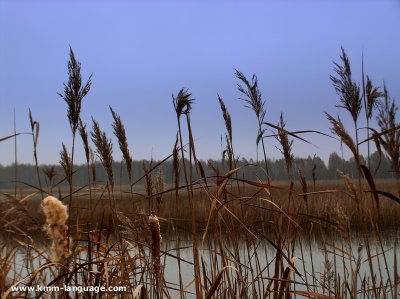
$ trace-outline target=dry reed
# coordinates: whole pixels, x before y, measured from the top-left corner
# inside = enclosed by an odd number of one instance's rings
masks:
[[[81,70],[81,63],[76,60],[74,53],[70,46],[70,59],[68,63],[68,82],[66,85],[64,82],[64,94],[58,93],[58,94],[67,104],[67,114],[70,125],[73,134],[74,136],[78,128],[79,122],[82,103],[83,98],[87,95],[91,86],[91,82],[92,74],[84,86],[82,85]]]
[[[378,125],[382,131],[388,131],[380,140],[382,145],[389,157],[391,162],[393,171],[398,179],[400,176],[400,130],[397,130],[399,123],[396,119],[398,108],[395,99],[391,98],[385,84],[383,96],[384,100],[382,104],[378,109],[377,121]]]
[[[101,130],[99,125],[97,121],[92,117],[93,127],[91,134],[92,140],[95,145],[97,150],[97,154],[107,174],[108,182],[113,192],[114,186],[114,179],[112,165],[113,161],[112,154],[112,142],[107,137],[105,132]]]
[[[110,105],[110,110],[112,114],[114,121],[112,125],[114,131],[114,135],[117,137],[119,144],[120,149],[123,155],[126,165],[130,182],[132,182],[132,158],[129,151],[125,128],[121,120],[119,115],[113,110],[111,106]]]

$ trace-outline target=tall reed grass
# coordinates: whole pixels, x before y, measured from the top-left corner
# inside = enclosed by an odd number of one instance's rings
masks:
[[[71,152],[62,144],[60,163],[69,186],[68,190],[62,190],[54,180],[54,168],[46,168],[47,189],[39,182],[25,198],[2,191],[0,231],[0,290],[2,298],[272,298],[394,298],[398,297],[399,279],[397,262],[400,216],[400,199],[394,193],[400,192],[392,183],[374,180],[371,169],[360,159],[360,144],[373,140],[393,161],[393,170],[398,172],[398,140],[397,107],[384,87],[383,95],[363,73],[362,88],[352,77],[349,59],[343,48],[340,57],[342,64],[335,63],[331,81],[340,98],[340,106],[350,113],[354,123],[354,138],[339,118],[326,113],[332,131],[351,151],[357,164],[358,174],[356,183],[344,172],[339,173],[343,181],[335,182],[318,181],[314,176],[312,192],[301,168],[297,169],[299,183],[293,178],[294,156],[292,145],[295,141],[310,142],[299,135],[305,133],[327,134],[312,130],[288,131],[282,113],[278,125],[267,123],[265,102],[256,75],[249,81],[242,72],[235,70],[235,75],[239,79],[238,90],[246,105],[255,112],[257,120],[257,145],[261,142],[264,162],[262,166],[251,164],[238,166],[233,144],[233,122],[224,101],[218,96],[226,131],[225,136],[226,148],[221,155],[228,157],[225,168],[208,163],[213,175],[206,175],[205,166],[197,160],[195,139],[190,117],[194,100],[190,92],[183,88],[172,98],[177,120],[177,132],[171,155],[161,161],[143,165],[144,175],[134,182],[132,174],[132,160],[124,126],[119,115],[110,107],[113,120],[113,126],[129,177],[129,185],[115,188],[113,164],[113,143],[92,116],[93,129],[89,133],[80,115],[82,101],[91,88],[91,77],[82,85],[79,63],[70,48],[70,60],[68,64],[68,81],[61,96],[67,104],[67,114],[73,137]],[[289,183],[278,183],[271,177],[267,161],[267,137],[275,137],[285,162]],[[74,186],[74,166],[75,136],[77,131],[82,138],[89,180],[87,186]],[[36,286],[76,286],[85,287],[102,286],[107,288],[97,293],[64,290],[55,292],[23,289],[16,291],[12,288]],[[359,115],[364,107],[368,123],[377,108],[379,131],[368,127],[372,134],[359,142]],[[173,160],[174,183],[168,185],[164,183],[162,165],[169,159]],[[256,171],[262,167],[266,177],[254,180],[239,176],[241,168],[250,168]],[[97,156],[107,175],[106,183],[99,183],[94,165]],[[35,154],[38,141],[39,125],[30,116]],[[44,223],[48,241],[37,235]],[[116,290],[116,286],[124,286],[125,290]],[[273,134],[266,136],[267,128]],[[384,102],[378,105],[382,95]],[[51,258],[47,253],[50,247]]]

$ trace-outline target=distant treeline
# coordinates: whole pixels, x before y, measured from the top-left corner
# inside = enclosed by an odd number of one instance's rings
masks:
[[[348,160],[343,159],[336,153],[332,153],[329,158],[327,166],[320,157],[295,158],[290,176],[292,180],[298,180],[299,176],[298,173],[300,169],[307,180],[313,180],[313,176],[316,180],[335,179],[339,178],[338,169],[353,178],[356,178],[357,172],[353,157]],[[15,164],[5,167],[0,165],[0,188],[5,189],[14,188],[16,179],[22,186],[27,185],[38,186],[37,171],[34,165],[18,164],[16,168]],[[243,167],[238,173],[238,177],[253,181],[259,179],[265,180],[265,172],[263,169],[263,162],[243,158],[237,162],[237,167],[243,166],[249,164],[249,166]],[[375,178],[394,178],[389,161],[386,157],[381,156],[376,152],[370,156],[370,169]],[[46,174],[53,168],[53,175],[52,185],[67,186],[67,182],[63,180],[65,176],[63,169],[60,165],[39,165],[39,172],[43,187],[49,186],[49,180]],[[209,177],[218,175],[222,175],[229,170],[227,160],[209,160],[207,161],[201,160],[205,175]],[[287,181],[289,177],[286,171],[285,162],[282,158],[277,160],[268,160],[268,166],[272,181]],[[162,173],[164,182],[171,185],[174,181],[175,174],[172,159],[164,162],[154,169],[151,174],[154,179]],[[158,164],[158,161],[152,161],[142,160],[133,162],[133,182],[139,181],[136,183],[141,184],[145,183],[145,179],[138,181],[144,174],[144,168],[150,169]],[[90,172],[92,181],[92,169],[88,172],[87,166],[85,165],[76,165],[74,168],[73,184],[77,186],[83,186],[89,184],[88,176]],[[129,181],[125,165],[120,162],[113,162],[113,168],[115,184],[129,184]],[[96,183],[104,183],[108,180],[106,174],[100,163],[96,163],[95,168]],[[193,181],[199,178],[193,164]],[[183,183],[184,179],[181,164],[180,169],[180,182]],[[369,164],[363,156],[361,160],[365,166]]]

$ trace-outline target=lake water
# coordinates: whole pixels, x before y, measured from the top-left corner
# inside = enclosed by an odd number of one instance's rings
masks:
[[[304,241],[295,243],[293,252],[288,253],[287,248],[282,250],[289,260],[292,256],[300,257],[294,263],[298,274],[292,272],[290,278],[293,282],[289,288],[293,291],[303,291],[316,292],[333,296],[328,290],[335,290],[335,284],[344,287],[343,281],[347,281],[350,290],[356,280],[356,286],[358,290],[366,290],[376,286],[380,287],[379,292],[384,293],[389,297],[393,297],[394,284],[395,270],[400,268],[398,257],[400,253],[400,249],[396,241],[400,239],[395,236],[387,237],[381,242],[371,239],[368,243],[364,237],[358,236],[349,243],[342,240],[319,242],[312,242]],[[241,277],[247,284],[248,294],[264,294],[267,290],[268,285],[274,275],[274,259],[276,255],[276,249],[265,241],[253,240],[250,246],[243,241],[235,249],[221,239],[219,243],[215,242],[212,248],[216,248],[215,252],[209,250],[210,246],[203,246],[200,252],[200,259],[205,266],[207,277],[212,272],[215,276],[223,266],[231,266],[225,272],[231,277]],[[174,297],[179,295],[180,284],[179,273],[182,279],[182,285],[186,292],[185,298],[194,298],[194,284],[193,254],[190,242],[180,242],[179,246],[184,249],[176,250],[177,244],[172,241],[164,241],[161,249],[171,255],[162,254],[162,262],[164,269],[163,276],[168,287],[169,296]],[[16,281],[26,277],[25,268],[36,269],[41,265],[45,263],[45,259],[37,257],[37,253],[32,252],[31,265],[27,264],[26,251],[19,250],[13,265],[13,271],[9,273],[9,279]],[[284,269],[288,266],[287,260],[283,259]],[[180,256],[181,260],[179,268],[176,256]],[[226,259],[221,259],[221,249]],[[47,272],[48,282],[52,274]],[[147,256],[151,255],[149,250],[145,250]],[[224,283],[226,276],[220,282]],[[240,275],[236,272],[240,268]],[[208,281],[209,288],[212,281]],[[81,256],[84,260],[86,256]],[[396,295],[400,297],[400,293]]]

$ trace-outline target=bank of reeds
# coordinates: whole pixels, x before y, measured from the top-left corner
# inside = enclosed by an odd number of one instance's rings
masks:
[[[222,99],[218,97],[226,127],[227,168],[221,169],[210,164],[213,175],[207,175],[202,164],[197,160],[195,140],[190,119],[194,100],[188,89],[181,89],[173,99],[177,120],[177,135],[171,155],[159,162],[144,166],[145,174],[137,182],[131,178],[132,164],[124,126],[118,114],[110,107],[114,121],[113,126],[129,175],[129,186],[116,191],[112,166],[112,143],[94,118],[91,139],[98,157],[107,174],[107,181],[104,185],[96,181],[93,153],[85,126],[80,118],[81,101],[91,87],[91,77],[83,88],[80,77],[80,65],[70,50],[69,79],[62,96],[68,105],[68,116],[73,136],[73,144],[71,154],[63,144],[60,162],[70,189],[64,192],[53,181],[52,169],[46,171],[49,187],[33,186],[33,193],[23,198],[2,192],[0,231],[0,290],[2,298],[163,298],[347,298],[385,298],[398,296],[399,278],[397,266],[400,202],[392,182],[381,182],[374,179],[370,168],[361,162],[358,130],[362,96],[359,85],[352,79],[349,59],[342,48],[341,58],[343,65],[335,64],[336,76],[330,77],[340,97],[340,106],[351,113],[355,129],[355,139],[341,121],[326,113],[334,134],[352,151],[359,173],[355,183],[346,173],[339,173],[343,181],[335,182],[313,181],[313,192],[309,188],[302,169],[298,169],[300,183],[291,176],[293,165],[293,141],[307,142],[300,133],[322,133],[314,131],[288,131],[282,114],[278,125],[273,125],[265,121],[266,109],[256,75],[250,82],[242,72],[234,70],[240,82],[238,89],[247,105],[255,112],[258,124],[257,142],[262,144],[265,178],[250,180],[237,174],[244,168],[259,167],[253,164],[237,166],[233,145],[232,120]],[[396,119],[397,106],[389,98],[385,87],[385,102],[378,114],[380,131],[375,130],[366,142],[372,138],[392,157],[399,152]],[[289,184],[275,182],[269,173],[265,137],[276,137],[286,164]],[[82,138],[86,157],[88,174],[92,170],[88,185],[83,187],[74,186],[73,156],[77,129]],[[371,117],[379,92],[367,78],[364,94],[368,98],[367,119]],[[174,161],[174,183],[166,187],[162,177],[162,164],[170,158]],[[49,241],[34,235],[45,223]],[[44,199],[28,200],[39,193],[51,195]],[[55,198],[51,192],[58,189],[60,200],[68,201],[68,206]],[[49,259],[48,248],[55,254]],[[34,139],[39,135],[32,127]],[[183,140],[184,130],[189,140]],[[27,289],[38,285],[47,287]],[[273,132],[266,136],[267,128]],[[64,284],[64,290],[56,289]]]

